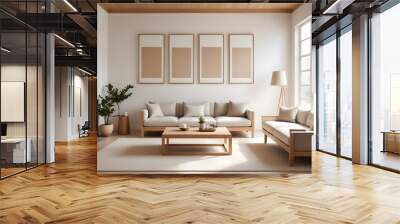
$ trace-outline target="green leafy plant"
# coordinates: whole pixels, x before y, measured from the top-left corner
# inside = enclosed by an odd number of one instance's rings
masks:
[[[120,104],[125,100],[129,98],[133,94],[130,90],[134,88],[133,85],[129,84],[123,88],[122,89],[118,89],[118,88],[113,86],[112,84],[108,84],[106,87],[107,89],[107,93],[110,97],[113,102],[117,107],[117,116],[121,116],[120,108]]]
[[[199,124],[201,124],[205,123],[205,119],[202,115],[200,118],[199,116]]]
[[[100,116],[104,117],[105,122],[106,126],[110,124],[109,120],[110,116],[114,113],[115,109],[114,107],[114,103],[111,97],[108,94],[104,96],[105,97],[99,95],[99,99],[97,103],[97,111]]]

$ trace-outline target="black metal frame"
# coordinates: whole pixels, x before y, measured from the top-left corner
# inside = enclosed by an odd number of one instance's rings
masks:
[[[44,127],[44,135],[43,137],[44,141],[43,150],[44,154],[43,157],[44,161],[40,164],[39,159],[39,108],[37,105],[36,112],[36,140],[37,144],[36,161],[34,165],[28,167],[28,157],[27,153],[25,153],[25,169],[14,173],[7,176],[2,176],[2,170],[0,166],[0,180],[5,179],[38,167],[47,163],[47,98],[47,37],[47,33],[44,33],[34,28],[28,24],[23,22],[25,30],[21,33],[25,34],[25,73],[24,96],[24,106],[25,134],[25,152],[27,151],[28,144],[27,143],[28,137],[27,112],[27,86],[28,66],[27,68],[28,60],[28,34],[28,30],[32,30],[36,35],[36,97],[37,101],[36,103],[38,106],[39,100],[39,84],[38,80],[39,75],[39,71],[38,67],[39,63],[39,52],[38,48],[39,44],[39,33],[43,33],[43,42],[42,42],[44,49],[42,57],[43,57],[44,61],[42,73],[42,81],[44,84],[44,96],[43,103],[44,115],[43,119]],[[11,15],[10,16],[20,22],[22,22],[19,19]],[[0,66],[1,68],[2,57],[0,53]],[[1,37],[3,32],[0,32],[0,44],[1,42]],[[1,143],[0,145],[0,157],[1,155]],[[1,70],[0,72],[0,82],[1,80]],[[0,11],[5,12],[4,9]],[[37,6],[36,6],[38,11],[38,4]],[[27,15],[25,13],[25,18]],[[0,119],[1,121],[1,114]],[[47,6],[46,9],[47,12]],[[1,98],[1,92],[0,95]]]
[[[341,72],[340,41],[340,37],[345,33],[349,31],[352,24],[351,24],[339,29],[332,35],[323,40],[316,45],[316,89],[316,121],[316,150],[324,153],[342,158],[348,160],[352,160],[352,158],[342,155],[341,150],[341,95],[340,97],[341,89]],[[319,139],[319,48],[321,43],[326,42],[324,41],[328,42],[332,41],[336,41],[336,153],[333,153],[320,148]]]

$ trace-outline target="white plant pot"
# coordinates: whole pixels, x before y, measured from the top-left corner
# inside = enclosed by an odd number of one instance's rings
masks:
[[[104,125],[100,125],[100,136],[104,137],[108,137],[112,135],[113,131],[113,124],[108,124],[110,125],[102,124]]]

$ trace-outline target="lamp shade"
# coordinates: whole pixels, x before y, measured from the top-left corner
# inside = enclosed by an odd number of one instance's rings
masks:
[[[278,86],[286,86],[287,84],[287,82],[286,71],[282,71],[284,70],[280,71],[273,71],[272,75],[271,84],[271,85]]]

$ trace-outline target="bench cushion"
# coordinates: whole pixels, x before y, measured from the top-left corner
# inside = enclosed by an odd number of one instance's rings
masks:
[[[264,121],[263,124],[263,129],[271,134],[275,137],[277,138],[284,143],[288,145],[290,145],[290,130],[293,129],[299,129],[308,130],[310,129],[306,126],[297,123],[278,121]]]
[[[165,116],[163,117],[152,117],[144,120],[144,126],[149,127],[174,127],[178,126],[178,118],[173,116]]]
[[[189,126],[194,127],[198,127],[199,125],[199,117],[181,117],[179,120],[179,125],[183,123],[187,124]],[[216,122],[214,118],[206,116],[207,117],[204,117],[206,124],[211,125],[209,124],[216,125]]]
[[[251,126],[251,122],[249,119],[242,117],[231,117],[224,116],[220,117],[216,117],[217,126],[220,127],[249,127]]]

